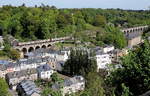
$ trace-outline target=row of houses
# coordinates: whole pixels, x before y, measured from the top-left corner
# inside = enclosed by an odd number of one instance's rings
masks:
[[[13,90],[16,90],[16,88],[18,84],[19,83],[23,80],[29,79],[27,80],[34,80],[32,81],[37,80],[38,77],[36,69],[27,69],[29,70],[24,70],[20,71],[12,72],[6,74],[6,79],[5,77],[7,84],[8,82],[9,87]]]
[[[0,77],[5,78],[5,75],[8,73],[18,71],[29,69],[35,68],[35,69],[40,66],[46,64],[48,64],[52,67],[50,68],[56,69],[56,66],[55,66],[57,62],[55,58],[45,57],[43,58],[39,58],[25,59],[21,59],[15,62],[10,62],[7,64],[0,64]]]
[[[110,45],[109,46],[107,45],[103,47],[99,47],[93,48],[91,49],[90,50],[94,50],[96,53],[95,60],[96,58],[98,69],[97,67],[98,71],[100,69],[106,69],[108,64],[114,63],[118,63],[120,55],[121,56],[123,56],[123,54],[127,54],[126,50],[123,50],[115,49],[114,46]],[[70,53],[70,49],[69,48],[61,50],[57,51],[48,49],[41,49],[37,50],[34,52],[26,54],[26,57],[31,58],[40,57],[44,57],[48,56],[49,57],[54,58],[60,63],[56,64],[56,63],[54,64],[50,64],[54,66],[55,64],[55,67],[59,68],[60,72],[62,68],[60,67],[63,66],[64,62],[66,62],[69,58]],[[85,48],[83,48],[81,49],[88,50],[89,50],[89,49]]]
[[[67,48],[60,50],[43,49],[38,49],[33,52],[32,52],[25,54],[25,57],[29,58],[42,57],[49,57],[57,59],[57,61],[65,61],[63,62],[67,61],[67,60],[69,57],[70,53],[70,49],[69,48],[65,49]]]
[[[28,90],[34,86],[35,87],[31,82],[34,83],[35,80],[40,79],[50,79],[51,75],[55,72],[57,71],[61,71],[62,67],[64,63],[64,61],[59,61],[55,58],[49,55],[48,57],[47,55],[45,56],[43,55],[40,59],[40,56],[36,56],[31,58],[23,59],[21,59],[15,62],[9,62],[5,65],[3,65],[4,70],[1,70],[1,74],[2,72],[4,76],[1,77],[4,77],[5,75],[5,78],[9,86],[12,90],[17,90],[20,95],[21,93],[21,96],[39,96],[36,94],[40,94],[38,93],[39,92]],[[68,88],[69,86],[64,85],[63,89],[61,89],[63,95],[64,94],[69,94],[74,90],[76,90],[72,92],[77,92],[79,89],[80,88],[71,86],[74,85],[81,87],[80,86],[75,84],[77,84],[78,84],[76,80],[76,83],[75,82],[71,84],[69,90]],[[30,84],[26,85],[23,85],[27,83],[27,82],[29,83],[30,81]],[[66,93],[65,90],[68,90]],[[83,90],[84,89],[80,89],[81,90]],[[65,81],[66,82],[67,78]],[[80,81],[79,83],[81,83]],[[70,89],[71,88],[73,89]]]
[[[19,71],[13,72],[6,74],[6,80],[9,86],[12,90],[17,90],[18,94],[23,94],[20,96],[40,96],[41,89],[40,91],[39,87],[38,89],[34,83],[34,81],[38,79],[38,78],[43,79],[50,79],[51,75],[55,72],[47,65],[42,65],[44,66],[41,66],[36,69],[31,69]],[[84,90],[85,86],[85,81],[84,77],[80,76],[74,76],[74,77],[67,79],[65,79],[63,83],[57,82],[56,84],[52,85],[52,89],[56,90],[57,91],[59,90],[62,94],[64,96],[67,94],[69,94]],[[34,88],[36,89],[33,89]]]
[[[38,78],[41,79],[50,79],[51,76],[54,72],[55,71],[51,69],[49,65],[45,64],[46,65],[42,65],[36,68],[33,68],[19,71],[11,72],[6,74],[5,78],[8,84],[11,89],[16,90],[16,88],[17,84],[21,82],[22,80],[26,80],[26,79],[34,81],[38,79]]]

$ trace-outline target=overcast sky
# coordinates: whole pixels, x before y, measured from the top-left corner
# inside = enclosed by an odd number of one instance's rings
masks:
[[[150,0],[0,0],[0,6],[5,5],[10,5],[10,4],[14,6],[18,6],[23,4],[24,3],[28,6],[41,5],[41,3],[45,4],[46,5],[51,5],[49,6],[53,5],[57,7],[58,8],[113,8],[130,9],[138,10],[141,9],[148,9],[148,6],[150,6]]]

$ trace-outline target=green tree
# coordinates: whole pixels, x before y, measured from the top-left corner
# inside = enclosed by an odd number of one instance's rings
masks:
[[[42,92],[42,96],[50,96],[48,95],[55,96],[62,96],[61,92],[59,91],[55,91],[50,88],[45,88]]]
[[[76,96],[104,96],[104,90],[102,86],[103,82],[103,80],[98,74],[96,71],[97,71],[97,65],[95,59],[95,55],[93,51],[85,50],[78,48],[80,49],[76,48],[78,49],[72,49],[70,57],[70,59],[65,63],[64,70],[67,73],[69,73],[69,75],[83,75],[85,78],[86,82],[86,86],[85,91],[83,91],[79,93],[78,93],[75,95],[71,95],[74,96],[78,95]]]
[[[102,78],[99,76],[98,75],[98,74],[94,72],[90,72],[86,77],[87,82],[86,86],[86,90],[87,90],[89,96],[104,96],[104,92],[103,85],[102,87],[103,82]]]
[[[55,74],[52,74],[51,78],[53,82],[61,82],[63,80],[59,77],[58,73],[53,73]]]
[[[125,47],[127,42],[123,33],[123,32],[120,31],[120,29],[116,28],[113,26],[106,26],[105,31],[106,29],[106,33],[104,39],[104,43],[109,44],[111,44],[118,48],[124,48]]]
[[[96,26],[104,27],[106,24],[106,20],[104,16],[98,15],[95,17],[94,24]]]
[[[10,96],[9,92],[8,91],[9,89],[7,84],[4,79],[0,78],[0,87],[1,85],[0,90],[0,96]]]
[[[10,55],[11,59],[16,60],[20,58],[20,54],[17,50],[13,49],[10,49]]]
[[[80,49],[72,49],[71,52],[70,59],[65,63],[64,68],[64,72],[65,72],[71,75],[84,75],[84,76],[90,72],[96,72],[97,68],[96,59],[95,61],[94,55],[95,57],[94,52],[91,51],[91,52],[86,51],[79,48]]]
[[[131,94],[128,87],[127,87],[123,84],[121,84],[122,88],[123,92],[122,90],[122,95],[120,96],[127,96],[131,95]]]
[[[141,46],[137,48],[130,52],[129,55],[125,56],[122,60],[122,64],[121,65],[122,67],[117,69],[113,72],[111,74],[109,78],[110,82],[115,88],[115,92],[117,96],[120,96],[123,91],[122,88],[122,84],[125,84],[123,85],[127,87],[125,88],[129,88],[128,90],[134,95],[132,96],[137,96],[142,94],[149,90],[150,90],[150,84],[149,86],[150,79],[149,77],[150,73],[150,69],[149,71],[150,65],[150,45],[148,41],[145,41],[144,43],[140,45]]]

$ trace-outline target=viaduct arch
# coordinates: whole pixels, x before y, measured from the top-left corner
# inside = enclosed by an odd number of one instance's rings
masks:
[[[55,38],[51,39],[44,40],[40,40],[27,42],[20,42],[16,45],[12,47],[20,51],[21,52],[23,52],[25,54],[29,52],[31,52],[37,49],[45,48],[49,48],[52,47],[55,43],[64,42],[62,41],[67,40],[72,39],[72,38],[68,36],[68,37]]]
[[[137,35],[141,35],[144,31],[148,29],[148,26],[140,26],[138,27],[128,28],[120,30],[125,34],[126,37],[132,36],[130,35],[134,36]]]

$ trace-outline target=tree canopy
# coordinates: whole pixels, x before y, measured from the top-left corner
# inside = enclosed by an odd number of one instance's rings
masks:
[[[64,66],[64,68],[63,68],[65,73],[68,73],[70,75],[84,75],[84,76],[86,75],[90,72],[96,72],[97,68],[97,64],[94,55],[95,57],[94,52],[90,51],[92,52],[88,52],[87,50],[83,50],[79,48],[80,49],[76,48],[78,49],[72,49],[71,52],[69,60],[68,59]]]
[[[8,91],[9,89],[7,84],[5,80],[1,78],[0,79],[0,87],[1,85],[0,90],[0,96],[10,96],[9,92]]]
[[[150,45],[148,41],[145,41],[144,43],[140,45],[141,46],[137,48],[130,52],[129,55],[125,56],[122,60],[121,68],[117,69],[115,70],[117,71],[112,72],[109,78],[110,82],[115,88],[115,93],[118,95],[116,96],[121,96],[122,91],[123,92],[124,88],[128,88],[130,94],[127,95],[137,96],[142,94],[150,90],[150,77],[149,79],[150,73]],[[123,88],[122,83],[125,87]]]
[[[87,24],[91,26],[100,27],[104,28],[105,27],[107,23],[112,23],[116,26],[129,27],[143,25],[150,24],[150,19],[149,21],[150,16],[148,11],[135,11],[131,10],[111,9],[96,9],[92,8],[74,9],[57,9],[57,8],[53,6],[49,6],[41,5],[40,7],[34,6],[36,7],[26,7],[25,5],[16,7],[10,6],[7,5],[0,8],[0,35],[5,35],[10,34],[21,41],[35,40],[38,39],[47,39],[47,38],[63,36],[69,35],[76,31],[77,32],[85,30],[87,30],[86,26]]]

